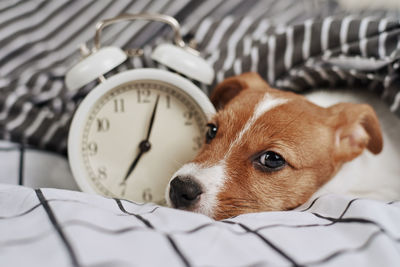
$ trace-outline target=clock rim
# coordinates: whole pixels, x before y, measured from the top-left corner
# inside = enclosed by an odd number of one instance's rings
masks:
[[[85,122],[90,111],[99,99],[113,89],[123,84],[137,80],[154,80],[171,84],[184,92],[191,97],[198,105],[209,121],[216,111],[213,105],[209,99],[201,89],[187,79],[177,74],[163,70],[151,68],[138,69],[130,70],[119,73],[109,78],[104,82],[98,85],[94,88],[89,93],[82,101],[78,107],[73,117],[70,127],[68,137],[68,160],[71,171],[76,182],[81,191],[94,194],[101,195],[90,182],[85,170],[84,161],[81,151],[81,147]]]

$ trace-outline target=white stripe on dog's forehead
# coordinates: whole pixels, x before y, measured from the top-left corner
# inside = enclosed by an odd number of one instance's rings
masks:
[[[261,101],[257,104],[253,117],[252,116],[253,123],[262,115],[266,112],[274,108],[287,102],[288,102],[288,99],[278,98],[276,98],[272,96],[268,93],[266,93]]]
[[[284,104],[289,101],[288,99],[278,98],[272,97],[269,93],[265,93],[263,98],[257,105],[254,110],[254,112],[251,118],[247,121],[245,125],[239,133],[234,141],[230,146],[224,158],[225,159],[228,157],[231,151],[234,146],[241,142],[241,140],[244,135],[252,126],[257,120],[258,118],[267,112],[276,107]]]

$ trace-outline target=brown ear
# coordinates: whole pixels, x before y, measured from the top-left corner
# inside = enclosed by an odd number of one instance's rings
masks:
[[[365,148],[371,151],[372,153],[377,154],[381,152],[383,145],[382,135],[378,119],[372,107],[366,104],[339,103],[329,108],[333,117],[336,138],[335,143],[335,154],[339,160],[345,162],[353,159],[362,153]]]
[[[253,89],[269,87],[267,83],[255,72],[248,72],[243,74],[236,76],[231,77],[225,80],[216,86],[213,91],[210,98],[212,103],[213,103],[217,110],[221,109],[231,100],[239,94],[242,90],[250,88]]]

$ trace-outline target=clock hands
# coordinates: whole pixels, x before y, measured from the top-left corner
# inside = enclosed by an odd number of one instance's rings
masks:
[[[135,159],[130,166],[126,174],[122,183],[123,185],[133,171],[143,154],[150,150],[151,146],[151,144],[146,140],[142,141],[141,141],[139,145],[139,152]]]
[[[131,164],[121,184],[123,185],[131,174],[132,173],[143,154],[147,152],[151,149],[151,144],[149,141],[150,136],[153,126],[156,112],[160,96],[161,95],[157,95],[157,97],[155,103],[150,120],[149,126],[147,134],[146,139],[140,142],[139,145],[139,152],[134,160]]]
[[[157,108],[159,99],[160,97],[160,95],[157,95],[157,96],[153,110],[150,121],[147,135],[145,141],[148,141],[151,133],[151,131],[153,127],[154,120]]]

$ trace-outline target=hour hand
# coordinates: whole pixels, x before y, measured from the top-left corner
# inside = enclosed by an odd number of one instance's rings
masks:
[[[138,154],[134,160],[131,164],[126,174],[122,183],[125,183],[128,178],[133,171],[137,165],[140,159],[144,153],[150,150],[151,146],[151,145],[146,139],[139,144],[139,148],[140,150]]]

